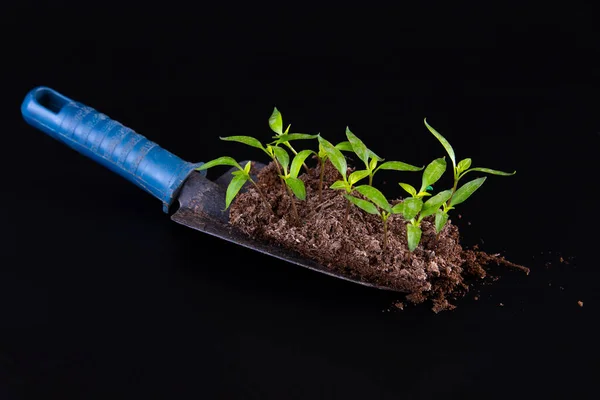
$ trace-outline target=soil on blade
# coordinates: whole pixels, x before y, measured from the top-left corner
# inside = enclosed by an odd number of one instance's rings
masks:
[[[421,244],[412,253],[408,251],[406,236],[406,223],[400,215],[392,215],[388,222],[387,247],[383,249],[383,226],[379,216],[367,213],[351,205],[345,224],[347,201],[341,192],[329,189],[330,184],[339,179],[339,172],[327,161],[324,171],[324,181],[321,200],[319,196],[320,168],[311,168],[299,177],[305,183],[307,195],[305,202],[294,199],[301,223],[294,222],[291,210],[291,200],[278,175],[276,165],[271,163],[259,172],[257,183],[272,209],[265,206],[263,198],[253,186],[236,198],[230,207],[230,223],[248,235],[275,243],[296,251],[339,273],[357,280],[388,287],[407,293],[406,299],[414,304],[432,300],[434,312],[455,308],[449,301],[462,296],[468,292],[467,280],[472,278],[481,279],[486,276],[485,265],[492,263],[516,266],[497,255],[491,255],[478,250],[466,250],[460,245],[458,228],[449,221],[437,238],[432,217],[425,218],[421,224],[422,234]],[[402,199],[398,199],[390,203],[395,204]]]

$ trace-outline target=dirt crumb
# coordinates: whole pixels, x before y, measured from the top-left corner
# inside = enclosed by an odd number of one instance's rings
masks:
[[[576,303],[580,306],[578,307],[583,307],[583,303],[584,305],[583,301],[579,301]]]

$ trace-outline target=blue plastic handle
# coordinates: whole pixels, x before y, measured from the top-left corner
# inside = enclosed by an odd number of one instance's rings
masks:
[[[37,87],[27,94],[20,109],[26,122],[125,178],[162,201],[164,213],[168,211],[184,181],[192,171],[204,163],[189,163],[172,154],[141,135],[91,108],[73,100],[47,87]]]

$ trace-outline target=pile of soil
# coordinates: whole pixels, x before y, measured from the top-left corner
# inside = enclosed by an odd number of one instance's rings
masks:
[[[411,254],[407,246],[405,221],[401,215],[392,215],[388,221],[388,244],[383,250],[383,226],[379,216],[369,214],[354,206],[350,207],[346,225],[344,219],[347,202],[341,191],[329,189],[330,185],[341,177],[338,172],[328,161],[325,166],[324,181],[321,202],[319,196],[320,168],[312,168],[298,177],[305,183],[307,195],[305,202],[294,199],[301,223],[294,221],[291,210],[291,200],[278,175],[276,165],[272,163],[260,170],[256,182],[272,207],[272,211],[267,208],[256,188],[250,186],[233,201],[230,210],[230,223],[251,237],[266,240],[296,251],[330,269],[356,280],[387,287],[406,293],[407,300],[413,303],[421,303],[429,299],[433,301],[433,312],[456,308],[448,300],[464,296],[468,290],[467,279],[483,279],[486,275],[485,266],[491,263],[507,265],[520,268],[528,272],[527,268],[516,265],[497,255],[491,255],[477,249],[467,250],[460,245],[458,228],[449,221],[437,239],[432,217],[425,218],[421,223],[422,238],[419,246]],[[390,203],[395,204],[402,199],[396,199]]]

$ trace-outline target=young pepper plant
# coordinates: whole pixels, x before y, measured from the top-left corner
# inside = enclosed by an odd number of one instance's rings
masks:
[[[435,136],[445,149],[451,159],[453,166],[453,172],[454,182],[449,199],[441,206],[442,208],[436,211],[435,221],[436,233],[439,234],[447,222],[448,218],[448,212],[453,209],[457,205],[463,202],[471,196],[484,182],[486,178],[479,178],[469,181],[460,188],[458,188],[458,184],[461,178],[466,174],[470,172],[480,172],[502,176],[509,176],[514,175],[516,171],[511,173],[485,168],[470,168],[473,160],[466,158],[456,163],[455,153],[451,145],[443,136],[427,123],[426,117],[424,122],[428,130]]]
[[[324,177],[324,172],[326,160],[328,159],[328,154],[323,145],[321,141],[319,141],[318,148],[317,157],[319,164],[320,173],[319,190],[319,202],[322,202],[322,192]],[[333,147],[339,150],[352,151],[349,142],[341,142]],[[340,152],[340,156],[344,157],[343,156]],[[320,137],[319,133],[317,136]]]
[[[391,215],[400,213],[403,209],[402,202],[393,207],[389,203],[383,194],[377,189],[369,185],[362,185],[355,187],[355,190],[367,198],[368,201],[353,196],[349,194],[344,194],[347,200],[368,213],[375,215],[379,215],[383,224],[383,250],[385,250],[387,246],[388,232],[388,221]]]
[[[446,169],[446,165],[445,156],[434,160],[426,167],[422,177],[422,183],[419,192],[411,185],[404,183],[399,183],[400,186],[412,196],[404,200],[396,206],[398,212],[402,214],[407,223],[406,227],[408,247],[411,252],[415,250],[420,241],[422,233],[420,226],[424,217],[434,214],[439,209],[442,204],[448,200],[451,195],[451,191],[440,192],[423,203],[423,197],[432,196],[427,191],[428,188],[440,179]]]
[[[232,201],[246,182],[249,181],[253,184],[260,196],[266,207],[272,212],[272,208],[264,194],[260,188],[250,175],[251,165],[251,161],[248,161],[243,169],[236,160],[230,157],[224,156],[205,163],[196,169],[196,170],[200,171],[208,169],[212,167],[222,165],[235,167],[237,170],[232,172],[233,177],[226,190],[225,205],[225,210],[228,209]]]
[[[306,189],[303,181],[298,178],[298,176],[300,169],[307,157],[315,152],[311,150],[302,150],[295,155],[290,165],[289,155],[284,149],[277,147],[275,151],[276,156],[283,169],[283,173],[280,177],[285,183],[290,200],[294,223],[300,224],[300,219],[294,200],[294,195],[300,200],[305,200],[306,196]]]
[[[348,176],[347,175],[347,163],[345,158],[341,151],[339,150],[328,141],[319,136],[318,139],[321,146],[330,161],[341,175],[342,179],[334,182],[330,187],[331,189],[338,190],[344,190],[346,194],[350,194],[352,192],[354,184],[367,177],[369,172],[365,170],[355,171]],[[350,200],[347,200],[343,225],[344,229],[348,219],[350,204]]]
[[[350,148],[349,150],[353,151],[364,164],[369,177],[369,185],[372,185],[374,176],[377,171],[382,170],[411,171],[418,171],[423,170],[423,167],[418,167],[399,161],[387,161],[378,166],[376,165],[381,161],[385,160],[378,156],[363,143],[347,126],[346,130],[346,134]],[[345,150],[349,148],[343,141],[337,148],[341,147]]]
[[[317,135],[312,135],[300,133],[289,133],[291,125],[289,123],[285,131],[283,131],[283,124],[282,115],[279,110],[275,107],[269,119],[269,125],[272,131],[276,134],[273,138],[277,140],[273,143],[276,145],[283,144],[291,150],[294,155],[299,154],[289,142],[293,140],[300,140],[313,139],[317,137]],[[304,169],[308,172],[309,170],[308,166],[303,162]]]

